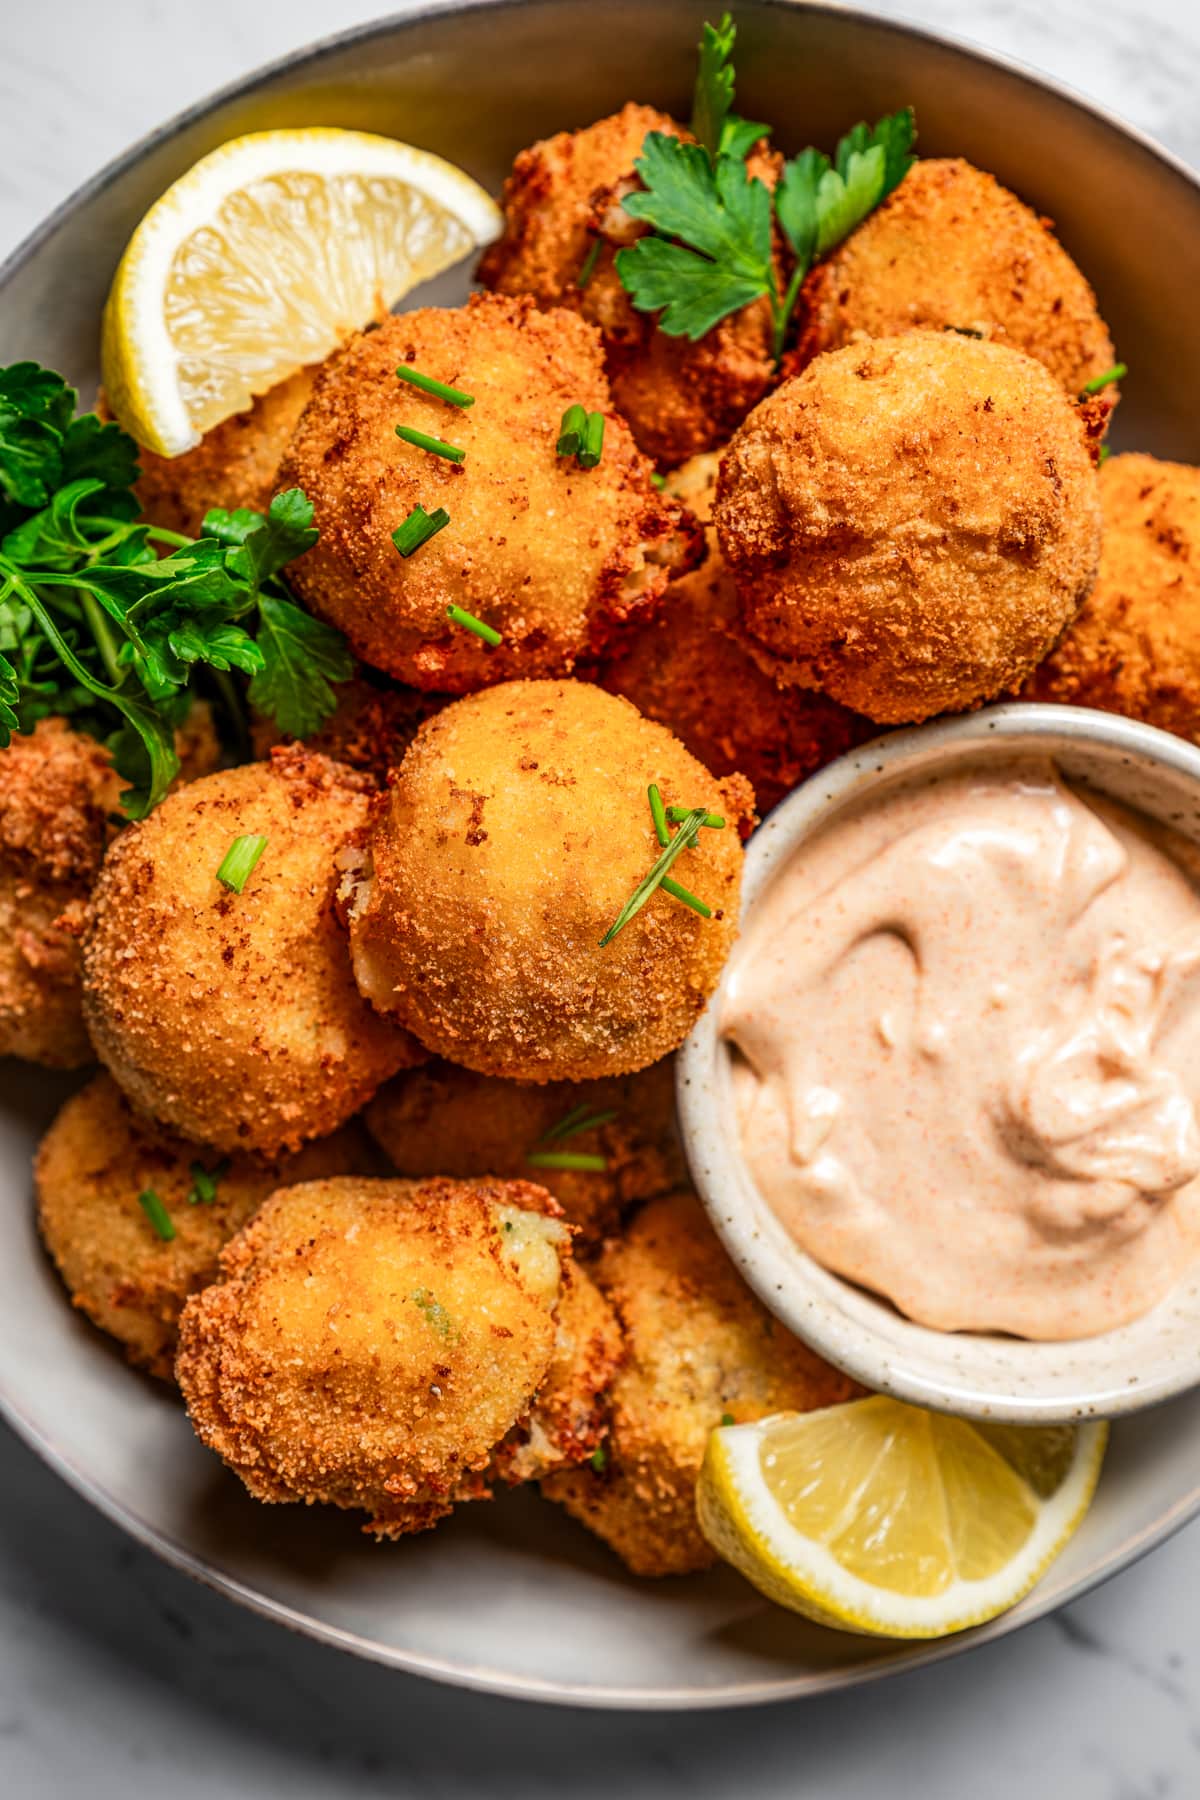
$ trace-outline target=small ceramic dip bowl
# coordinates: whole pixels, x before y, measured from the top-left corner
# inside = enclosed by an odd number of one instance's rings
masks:
[[[938,1331],[906,1319],[888,1301],[827,1270],[797,1244],[757,1189],[743,1156],[731,1074],[733,1047],[720,1034],[723,982],[678,1057],[677,1091],[682,1133],[697,1190],[729,1253],[758,1297],[793,1333],[872,1390],[954,1414],[1029,1424],[1112,1417],[1146,1407],[1200,1382],[1200,1260],[1180,1269],[1178,1283],[1153,1310],[1134,1322],[1094,1337],[1039,1343],[1001,1334]],[[1082,709],[1016,703],[882,737],[843,757],[796,790],[769,815],[747,848],[742,919],[748,920],[775,875],[834,815],[915,776],[942,776],[967,763],[1045,755],[1066,780],[1125,803],[1200,846],[1200,750],[1161,731],[1115,716]]]

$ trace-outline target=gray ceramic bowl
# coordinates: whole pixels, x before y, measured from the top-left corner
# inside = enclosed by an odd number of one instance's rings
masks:
[[[265,1615],[349,1651],[454,1683],[562,1703],[653,1708],[735,1705],[827,1691],[959,1652],[1057,1606],[1131,1560],[1200,1508],[1200,1395],[1129,1420],[1115,1431],[1100,1492],[1083,1528],[1040,1587],[1011,1614],[946,1644],[893,1646],[827,1632],[774,1609],[727,1571],[655,1585],[635,1580],[594,1540],[532,1494],[516,1493],[489,1507],[468,1507],[436,1532],[385,1551],[361,1541],[347,1519],[254,1504],[198,1444],[168,1391],[135,1377],[70,1308],[36,1241],[30,1204],[30,1155],[66,1084],[11,1064],[0,1070],[0,1405],[7,1420],[95,1505],[170,1561]],[[184,115],[106,170],[56,213],[0,271],[0,360],[38,357],[90,389],[96,379],[98,312],[124,241],[146,206],[196,158],[236,132],[275,125],[332,124],[391,132],[453,158],[496,192],[515,151],[542,133],[591,121],[632,97],[686,111],[700,24],[709,8],[699,0],[499,0],[495,5],[430,5],[295,55]],[[1094,108],[1018,69],[913,29],[835,6],[739,0],[739,106],[750,116],[777,120],[783,147],[832,142],[850,121],[914,103],[924,152],[960,154],[991,170],[1058,222],[1065,242],[1093,278],[1120,347],[1135,347],[1136,372],[1120,409],[1118,442],[1170,456],[1200,459],[1200,339],[1194,331],[1194,297],[1200,290],[1200,191],[1188,171]],[[452,302],[466,293],[467,273],[438,287]]]
[[[1200,1384],[1200,1264],[1184,1270],[1169,1296],[1144,1317],[1115,1331],[1063,1343],[1035,1343],[1001,1334],[941,1332],[912,1322],[882,1300],[822,1267],[794,1241],[756,1188],[743,1156],[731,1089],[732,1048],[718,1032],[723,982],[678,1058],[677,1089],[681,1126],[696,1186],[729,1252],[761,1299],[791,1330],[867,1386],[917,1404],[963,1415],[1030,1424],[1123,1416]],[[915,776],[934,776],[983,759],[1045,754],[1064,776],[1145,812],[1200,846],[1200,749],[1142,724],[1087,709],[1015,704],[882,737],[842,758],[784,799],[754,835],[747,850],[742,915],[747,920],[780,869],[837,813]]]

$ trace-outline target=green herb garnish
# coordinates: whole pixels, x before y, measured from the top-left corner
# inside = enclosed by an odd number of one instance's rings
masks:
[[[668,828],[668,815],[656,784],[651,784],[648,789],[649,804],[655,831],[660,846],[666,846],[670,841],[670,834]]]
[[[593,411],[588,413],[582,442],[576,454],[577,463],[581,469],[588,470],[595,468],[601,462],[605,428],[605,418],[601,412]]]
[[[703,26],[691,121],[692,134],[713,158],[719,153],[743,158],[757,141],[770,134],[770,126],[738,118],[731,110],[734,98],[734,71],[730,61],[736,37],[736,30],[727,12],[717,28],[707,23]]]
[[[1123,380],[1128,373],[1128,367],[1123,363],[1117,363],[1101,374],[1093,378],[1083,386],[1082,392],[1083,396],[1091,396],[1099,393],[1106,387]]]
[[[396,376],[421,391],[462,409],[475,405],[474,397],[459,389],[435,379],[405,364],[396,367]]]
[[[651,484],[656,490],[661,491],[666,488],[666,477],[657,471],[652,471],[650,475],[650,480]]]
[[[711,908],[692,892],[669,876],[664,876],[660,883],[661,889],[704,918],[712,918]]]
[[[590,1467],[597,1473],[603,1473],[607,1465],[607,1453],[604,1445],[599,1445],[593,1452],[589,1460]]]
[[[688,815],[688,809],[677,806],[672,806],[666,809],[667,819],[672,823],[678,824],[683,822]],[[724,829],[726,822],[723,816],[712,813],[706,813],[702,823],[705,828],[712,829]]]
[[[556,441],[556,453],[560,456],[572,457],[577,455],[583,443],[587,426],[588,412],[580,403],[574,403],[566,409],[561,419],[559,436]]]
[[[684,849],[695,847],[700,829],[710,816],[705,808],[696,808],[686,813],[675,836],[663,850],[653,866],[634,891],[614,922],[598,943],[604,948],[643,907],[668,874],[675,861]],[[697,910],[704,905],[689,894],[687,904],[695,902]]]
[[[431,435],[405,425],[396,425],[395,430],[396,435],[408,444],[456,464],[464,462],[466,451]]]
[[[457,1336],[450,1315],[428,1288],[420,1287],[409,1296],[440,1336],[448,1340]]]
[[[601,237],[595,236],[578,275],[576,285],[579,290],[585,289],[595,270],[602,244]]]
[[[160,1239],[166,1242],[172,1241],[176,1236],[176,1229],[160,1196],[152,1189],[145,1189],[137,1195],[138,1203],[150,1224]]]
[[[492,627],[457,605],[447,605],[446,614],[453,624],[469,631],[480,638],[491,648],[499,647],[503,641],[502,634]]]
[[[216,872],[216,879],[227,888],[239,894],[243,891],[246,882],[262,856],[268,841],[265,836],[248,834],[237,837],[230,846]]]
[[[430,515],[419,503],[412,510],[402,524],[393,531],[392,540],[396,549],[402,557],[407,558],[451,522],[446,508],[439,507]]]
[[[607,1159],[603,1154],[565,1151],[532,1151],[526,1157],[526,1162],[532,1166],[552,1169],[600,1173],[606,1172],[608,1166]]]
[[[736,1422],[734,1416],[728,1412],[723,1412],[721,1416],[720,1423],[722,1427],[733,1426]]]
[[[542,1143],[561,1141],[615,1120],[619,1115],[619,1109],[609,1109],[593,1113],[586,1102],[574,1107],[560,1120],[543,1134]]]
[[[230,1168],[230,1158],[224,1157],[210,1170],[198,1161],[193,1161],[188,1169],[192,1179],[192,1185],[186,1197],[188,1205],[211,1204],[216,1200],[218,1185]]]

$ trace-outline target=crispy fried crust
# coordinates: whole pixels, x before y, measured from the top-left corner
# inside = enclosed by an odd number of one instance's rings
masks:
[[[537,1084],[496,1079],[440,1061],[399,1076],[382,1088],[367,1110],[366,1125],[401,1175],[534,1177],[547,1188],[590,1244],[615,1228],[624,1208],[678,1185],[685,1175],[675,1116],[673,1063],[666,1059],[631,1077],[598,1081]],[[602,1155],[607,1165],[603,1172],[539,1167],[527,1162],[531,1152],[557,1150]],[[581,1107],[591,1116],[614,1111],[616,1117],[588,1131],[543,1143],[547,1133]]]
[[[1057,649],[1037,671],[1025,693],[1026,698],[1083,705],[1123,713],[1200,742],[1200,469],[1136,454],[1114,456],[1101,466],[1099,486],[1105,518],[1099,577],[1089,599]]]
[[[177,1375],[196,1431],[263,1501],[319,1503],[366,1511],[369,1532],[392,1537],[433,1523],[459,1499],[486,1496],[495,1449],[527,1413],[557,1354],[555,1308],[570,1241],[548,1195],[528,1183],[362,1181],[350,1178],[309,1183],[276,1192],[221,1255],[222,1280],[188,1303],[181,1322]]]
[[[331,1132],[360,1108],[386,1077],[420,1058],[413,1041],[373,1013],[354,987],[345,933],[333,907],[338,849],[367,824],[369,782],[327,759],[294,749],[276,751],[271,760],[212,775],[169,796],[146,820],[125,830],[111,848],[96,886],[84,948],[85,1013],[98,1055],[138,1108],[184,1134],[226,1150],[247,1149],[270,1155]],[[245,833],[266,835],[267,848],[241,894],[227,891],[216,872],[233,841]]]
[[[746,631],[779,677],[813,687],[880,722],[899,723],[972,707],[1024,681],[1072,619],[1091,587],[1099,559],[1101,516],[1089,423],[1039,363],[1006,347],[947,334],[916,332],[825,354],[763,402],[735,437],[720,468],[715,514],[721,549],[736,582]]]
[[[297,1152],[268,1162],[240,1153],[224,1160],[217,1151],[181,1139],[135,1114],[109,1075],[101,1072],[66,1102],[39,1146],[35,1167],[39,1227],[76,1307],[122,1344],[130,1361],[167,1380],[172,1379],[178,1319],[187,1298],[216,1278],[219,1251],[275,1188],[322,1176],[366,1172],[372,1163],[371,1147],[360,1130],[346,1128]],[[138,1205],[138,1195],[149,1188],[160,1197],[175,1229],[174,1239],[163,1241]],[[220,1174],[212,1202],[191,1202],[194,1163]]]
[[[398,767],[421,722],[438,708],[438,698],[413,689],[373,683],[360,675],[336,687],[337,709],[304,742],[307,747],[371,778],[382,788],[391,769]],[[271,719],[255,714],[250,728],[255,756],[265,758],[276,744],[296,742],[282,734]]]
[[[841,1402],[857,1391],[849,1379],[835,1371],[772,1319],[737,1275],[693,1195],[678,1193],[651,1201],[635,1218],[624,1239],[610,1244],[593,1272],[616,1312],[625,1339],[625,1359],[610,1388],[611,1428],[602,1468],[584,1467],[550,1477],[542,1490],[612,1546],[636,1575],[657,1576],[706,1568],[717,1560],[695,1522],[695,1488],[708,1436],[725,1418],[744,1424],[779,1410],[805,1411]]]
[[[578,132],[562,132],[519,153],[504,189],[505,234],[484,253],[479,272],[482,283],[502,294],[531,294],[541,307],[569,307],[601,329],[614,401],[645,452],[668,467],[723,443],[774,381],[770,309],[764,299],[726,318],[695,344],[659,332],[652,316],[636,312],[616,272],[614,256],[643,230],[620,207],[621,196],[639,185],[634,166],[649,131],[688,137],[676,121],[652,108],[632,104]],[[781,160],[763,146],[749,158],[750,172],[773,187]],[[581,288],[579,278],[594,243],[601,246],[591,273]]]
[[[627,698],[645,715],[667,726],[702,763],[718,776],[740,772],[752,783],[759,812],[765,813],[804,779],[877,731],[877,725],[817,692],[779,683],[761,668],[742,640],[736,589],[722,558],[710,520],[719,458],[713,453],[691,459],[667,481],[707,528],[709,555],[702,567],[672,582],[656,618],[631,632],[605,665],[601,677],[604,687]]]
[[[799,343],[787,366],[792,373],[823,351],[843,347],[858,333],[879,339],[915,328],[968,330],[1022,351],[1040,361],[1072,397],[1116,362],[1113,344],[1090,285],[1054,236],[1051,222],[1041,218],[988,175],[960,159],[919,159],[889,198],[839,248],[808,275],[799,300]]]
[[[530,301],[476,295],[463,309],[409,312],[351,340],[321,376],[280,471],[285,485],[301,485],[314,503],[321,540],[289,573],[303,600],[343,631],[361,660],[419,688],[462,693],[518,675],[560,675],[600,649],[627,618],[654,608],[673,570],[689,565],[701,552],[700,530],[676,501],[654,490],[650,466],[613,410],[597,332],[570,312],[540,313]],[[606,416],[602,461],[589,472],[555,451],[564,412],[576,403]],[[416,505],[449,512],[450,523],[406,560],[396,552],[391,535]],[[461,410],[402,384],[394,373],[400,363],[471,392],[475,405]],[[409,426],[466,451],[459,465],[396,438],[397,425]],[[504,642],[495,650],[446,619],[452,603],[501,632]]]
[[[519,682],[449,705],[421,728],[375,821],[368,865],[353,902],[350,936],[359,988],[434,1052],[485,1074],[535,1081],[583,1080],[630,1073],[677,1048],[715,986],[736,930],[741,864],[737,827],[751,805],[748,787],[736,777],[719,783],[665,730],[600,689],[578,682]],[[660,891],[604,949],[599,941],[660,854],[646,798],[648,783],[657,782],[667,805],[703,806],[728,818],[727,829],[701,832],[699,845],[679,858],[674,875],[713,910],[708,920]]]
[[[511,1431],[492,1456],[491,1475],[511,1485],[544,1478],[554,1472],[580,1464],[595,1452],[608,1427],[607,1391],[623,1354],[623,1338],[611,1306],[587,1273],[575,1263],[565,1263],[555,1317],[555,1340],[550,1362],[529,1413]]]

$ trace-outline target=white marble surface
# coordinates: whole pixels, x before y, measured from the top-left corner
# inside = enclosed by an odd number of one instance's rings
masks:
[[[653,1718],[564,1713],[478,1699],[351,1662],[264,1625],[157,1564],[89,1510],[13,1440],[0,1436],[0,1794],[11,1800],[114,1799],[159,1791],[181,1800],[252,1796],[420,1800],[586,1800],[615,1792],[646,1799],[811,1796],[826,1800],[1012,1800],[1192,1800],[1200,1791],[1200,1524],[1067,1612],[957,1662],[837,1699],[746,1714]],[[271,56],[380,12],[380,7],[339,0],[3,0],[0,66],[0,256],[93,169],[163,117]],[[1188,0],[923,0],[897,7],[880,8],[1011,54],[1095,96],[1200,165],[1200,7]]]

